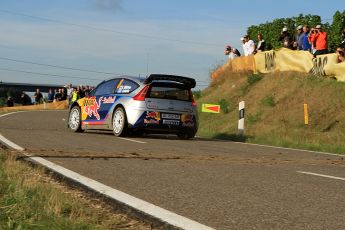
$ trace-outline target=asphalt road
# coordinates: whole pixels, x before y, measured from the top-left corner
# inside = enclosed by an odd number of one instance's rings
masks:
[[[345,229],[345,157],[243,144],[226,141],[217,141],[198,139],[185,141],[169,136],[152,136],[124,139],[118,138],[107,132],[70,133],[66,127],[67,111],[48,111],[44,112],[29,112],[14,114],[0,119],[0,133],[7,138],[25,148],[33,155],[42,156],[48,160],[107,185],[201,223],[217,229]],[[314,173],[337,178],[306,174],[301,172]]]

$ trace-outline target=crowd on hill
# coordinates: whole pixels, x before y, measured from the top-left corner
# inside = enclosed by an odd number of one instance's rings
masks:
[[[323,31],[322,25],[317,25],[313,28],[309,29],[308,25],[299,25],[296,29],[296,33],[294,34],[288,31],[287,27],[282,28],[281,32],[278,38],[281,43],[281,46],[292,50],[299,50],[308,51],[312,53],[314,57],[324,54],[328,54],[328,44],[327,37],[328,35],[326,31]],[[258,34],[256,42],[247,35],[241,38],[243,51],[243,55],[246,56],[253,55],[259,52],[265,51],[267,49],[265,40],[262,34]],[[336,50],[337,56],[338,56],[337,61],[339,63],[345,61],[345,27],[342,32],[341,38],[341,42],[338,46]],[[225,48],[225,55],[227,55],[229,59],[233,59],[241,56],[240,52],[235,48],[228,45]]]

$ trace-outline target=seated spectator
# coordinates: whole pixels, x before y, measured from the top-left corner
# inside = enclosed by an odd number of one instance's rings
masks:
[[[314,57],[315,57],[319,55],[327,54],[328,52],[327,36],[327,32],[322,31],[322,29],[321,25],[317,25],[316,27],[311,29],[311,32],[309,36],[309,40],[311,43],[315,45],[315,47],[314,47],[316,51],[315,50]]]
[[[255,51],[255,45],[254,41],[249,38],[249,35],[247,35],[243,37],[243,41],[241,37],[241,40],[245,43],[243,44],[244,54],[246,56],[253,55]]]
[[[336,51],[337,57],[337,63],[340,63],[345,61],[345,52],[344,48],[340,47],[338,47]]]
[[[263,40],[263,36],[262,34],[258,34],[257,37],[258,41],[257,45],[256,52],[260,52],[265,51],[266,45],[266,43],[264,39]]]
[[[302,25],[299,25],[296,30],[297,30],[296,39],[296,50],[303,50],[303,40],[304,34]]]
[[[282,31],[278,40],[281,42],[283,47],[285,48],[292,49],[293,47],[293,41],[292,37],[288,31],[288,30],[285,26],[282,30]]]
[[[25,91],[22,91],[20,100],[22,105],[25,106],[25,105],[29,105],[31,104],[30,97],[25,93],[23,92]]]
[[[237,58],[238,56],[236,53],[232,52],[232,47],[228,45],[228,46],[225,47],[225,52],[224,50],[225,55],[227,55],[230,60]]]
[[[306,25],[304,25],[303,28],[302,46],[302,50],[307,51],[311,51],[311,45],[308,39],[309,33],[309,27]]]
[[[241,54],[236,48],[232,47],[231,50],[231,52],[235,54],[235,56],[236,54],[238,58],[239,56],[240,58]]]
[[[9,96],[6,102],[8,108],[9,107],[13,107],[14,106],[14,102],[11,96]]]
[[[54,93],[52,89],[49,89],[48,96],[48,103],[55,101],[54,100],[55,93]]]

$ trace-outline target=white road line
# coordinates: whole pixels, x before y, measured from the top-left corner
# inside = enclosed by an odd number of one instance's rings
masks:
[[[148,143],[146,142],[140,141],[132,139],[120,137],[116,137],[119,139],[133,142],[144,144]]]
[[[96,181],[81,175],[40,157],[28,157],[32,160],[43,166],[48,168],[53,171],[81,184],[93,190],[130,207],[153,217],[161,221],[169,224],[177,228],[189,230],[215,230],[212,228],[207,226],[182,216],[152,204],[140,199],[127,194]],[[28,156],[30,155],[24,152],[24,148],[20,146],[9,140],[0,134],[0,141],[4,143],[14,149],[22,152]],[[126,140],[134,141],[136,140],[127,139]]]
[[[288,150],[298,151],[311,153],[327,155],[336,156],[345,156],[344,154],[339,154],[324,152],[308,150],[299,149],[283,147],[275,146],[265,145],[252,143],[238,142],[233,141],[232,143],[244,145],[249,145],[263,147],[279,149]],[[225,140],[219,139],[212,139],[214,140],[223,141]],[[196,136],[198,138],[202,138],[204,137]],[[211,137],[210,140],[212,140]]]
[[[314,173],[310,172],[296,171],[298,173],[311,175],[316,176],[328,178],[339,180],[341,180],[345,181],[345,178],[338,177],[332,176],[321,174]]]
[[[140,199],[127,194],[96,181],[81,175],[40,157],[30,157],[30,159],[47,168],[57,173],[73,180],[88,187],[88,188],[93,190],[117,201],[149,215],[178,228],[192,230],[213,230],[213,228],[207,226],[172,212]],[[0,140],[16,150],[22,151],[25,149],[18,145],[7,139],[0,134]],[[29,154],[23,153],[27,156]]]
[[[0,115],[0,118],[3,117],[7,116],[18,113],[27,112],[25,111],[15,111],[17,112],[12,112]]]

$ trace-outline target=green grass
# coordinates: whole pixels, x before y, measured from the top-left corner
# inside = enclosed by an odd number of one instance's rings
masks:
[[[257,75],[249,73],[236,73],[226,70],[201,93],[201,97],[197,100],[198,104],[209,102],[220,102],[231,105],[229,110],[215,116],[203,113],[199,113],[199,129],[197,135],[207,137],[218,138],[235,141],[240,141],[286,147],[345,154],[345,99],[345,83],[336,81],[332,79],[323,77],[311,77],[305,74],[280,72],[262,75]],[[237,137],[238,111],[237,106],[240,101],[245,101],[246,106],[245,117],[245,136],[242,140]],[[309,125],[304,125],[304,112],[303,107],[304,103],[308,104],[309,114]]]
[[[91,198],[80,191],[70,189],[57,182],[43,172],[43,169],[32,168],[25,163],[18,161],[7,152],[0,150],[0,229],[101,229],[149,229],[149,227],[137,221],[132,220],[121,214],[114,214],[109,207],[102,207],[101,202]]]

